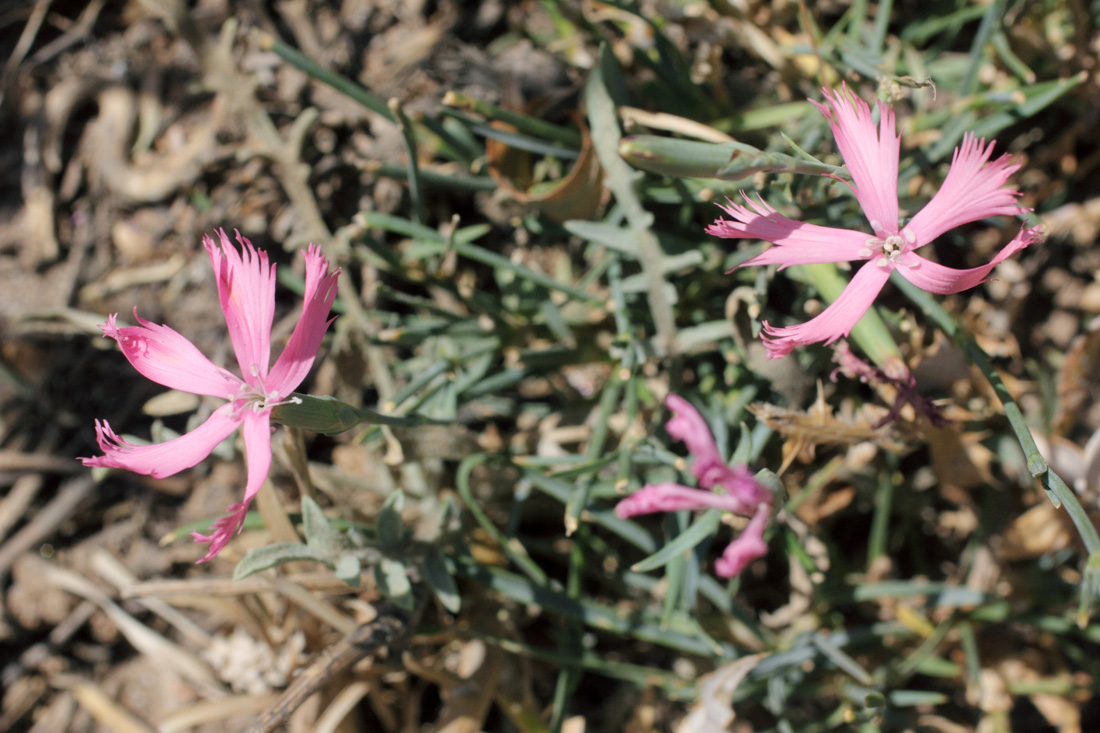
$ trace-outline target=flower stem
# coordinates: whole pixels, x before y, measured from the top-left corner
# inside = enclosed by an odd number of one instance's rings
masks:
[[[1028,469],[1032,475],[1039,478],[1042,486],[1055,507],[1064,507],[1078,531],[1090,556],[1100,551],[1100,536],[1074,493],[1068,486],[1048,465],[1040,453],[1018,405],[986,354],[976,342],[972,335],[967,332],[930,295],[894,273],[892,279],[902,292],[950,337],[969,357],[982,372],[991,385],[1002,404],[1007,418],[1026,456]]]

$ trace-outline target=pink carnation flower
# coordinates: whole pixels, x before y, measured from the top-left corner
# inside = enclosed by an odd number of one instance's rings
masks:
[[[960,270],[934,263],[914,253],[952,228],[992,216],[1015,214],[1023,209],[1015,202],[1020,193],[1003,185],[1019,167],[1005,155],[990,162],[994,143],[966,134],[955,152],[947,175],[937,194],[905,225],[899,219],[897,182],[900,147],[893,110],[879,101],[880,120],[876,130],[869,105],[858,99],[848,100],[845,89],[840,92],[823,91],[828,105],[813,102],[828,120],[838,147],[854,182],[849,185],[868,220],[873,233],[808,224],[783,217],[759,197],[721,207],[733,220],[717,219],[706,231],[718,237],[763,239],[776,245],[739,266],[778,264],[781,269],[791,265],[848,261],[872,261],[874,265],[861,267],[835,302],[805,324],[776,328],[764,322],[765,344],[770,358],[782,358],[797,346],[823,341],[829,344],[848,334],[871,305],[894,269],[913,284],[935,294],[957,293],[984,282],[995,266],[1011,255],[1042,238],[1038,227],[1025,227],[985,266]]]
[[[248,475],[243,502],[230,506],[228,515],[216,522],[210,535],[191,533],[197,541],[211,544],[208,552],[199,562],[213,559],[241,527],[249,505],[268,474],[272,455],[270,414],[274,406],[287,399],[308,374],[329,324],[329,313],[335,297],[339,269],[330,272],[319,247],[311,244],[304,254],[306,265],[304,309],[284,351],[269,370],[275,290],[275,269],[264,251],[257,252],[249,241],[237,234],[240,252],[230,242],[223,229],[218,231],[220,245],[207,235],[202,239],[213,267],[222,309],[243,379],[209,361],[191,342],[173,329],[140,318],[134,310],[138,326],[119,328],[113,313],[101,327],[105,336],[116,339],[128,361],[144,376],[169,388],[228,400],[199,427],[181,437],[158,444],[137,446],[118,436],[105,421],[96,421],[97,442],[105,455],[80,459],[85,466],[119,468],[161,479],[197,464],[239,427],[246,445]]]
[[[752,518],[749,524],[727,548],[714,565],[717,575],[729,578],[737,576],[751,561],[763,556],[768,551],[763,536],[771,511],[772,495],[743,464],[732,468],[722,459],[709,428],[701,415],[686,399],[670,393],[666,398],[666,405],[674,414],[666,425],[669,434],[685,443],[693,457],[692,471],[702,489],[691,488],[673,483],[649,484],[620,501],[615,510],[619,517],[626,518],[648,513],[713,508]],[[725,493],[715,493],[709,489],[722,488]]]

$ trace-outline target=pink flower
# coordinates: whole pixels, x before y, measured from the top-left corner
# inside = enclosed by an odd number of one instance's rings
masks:
[[[685,398],[669,393],[664,403],[673,413],[665,428],[672,437],[684,442],[694,459],[691,470],[703,489],[723,488],[727,493],[727,499],[738,504],[740,508],[731,507],[725,510],[750,517],[758,504],[771,501],[771,493],[758,483],[751,472],[743,465],[731,467],[723,460],[714,441],[708,425],[695,408]]]
[[[715,563],[715,571],[719,576],[729,578],[736,577],[754,560],[765,555],[767,551],[767,546],[763,538],[763,533],[772,508],[768,505],[761,504],[750,522],[737,538],[729,544],[723,554]]]
[[[80,459],[86,466],[120,468],[161,479],[197,464],[240,426],[247,453],[248,477],[243,501],[230,507],[228,515],[215,523],[209,536],[193,532],[195,540],[211,544],[201,563],[214,558],[240,528],[249,505],[268,474],[272,455],[270,413],[274,406],[287,399],[308,374],[329,323],[339,270],[331,271],[319,248],[311,244],[304,254],[306,263],[304,310],[276,364],[269,368],[275,289],[275,269],[264,251],[257,252],[249,241],[237,233],[240,252],[230,242],[223,229],[218,231],[220,245],[207,235],[203,240],[213,267],[222,309],[243,379],[209,361],[193,344],[175,330],[140,318],[134,310],[138,326],[118,328],[115,313],[101,327],[105,336],[116,339],[128,361],[144,376],[166,387],[228,400],[199,427],[181,437],[158,444],[140,446],[129,443],[114,432],[106,421],[96,421],[97,441],[105,455]]]
[[[669,434],[685,443],[693,457],[692,471],[703,489],[722,488],[726,493],[691,488],[673,483],[649,484],[620,501],[615,510],[617,515],[624,519],[638,515],[659,512],[713,508],[752,518],[748,526],[727,548],[715,565],[715,572],[722,577],[735,577],[753,560],[764,555],[768,549],[762,536],[771,512],[772,494],[759,483],[745,466],[730,467],[721,457],[712,435],[704,419],[688,401],[674,394],[666,396],[666,405],[674,414],[666,425]]]
[[[848,334],[870,306],[895,269],[914,285],[936,294],[957,293],[984,282],[994,267],[1012,254],[1041,239],[1039,228],[1024,227],[986,266],[960,270],[934,263],[914,253],[952,228],[995,215],[1012,215],[1023,209],[1015,202],[1020,193],[1003,185],[1019,167],[1005,155],[990,162],[993,145],[966,133],[940,190],[906,225],[899,218],[897,183],[900,142],[892,109],[879,102],[880,121],[876,129],[869,106],[858,98],[848,102],[846,88],[840,92],[823,91],[828,105],[813,102],[829,121],[836,142],[854,182],[850,186],[874,233],[812,225],[786,218],[760,199],[720,207],[734,220],[718,219],[706,231],[718,237],[763,239],[776,245],[739,266],[777,264],[781,269],[791,265],[847,261],[874,261],[874,266],[861,267],[835,302],[805,324],[779,328],[764,322],[765,342],[769,358],[782,358],[797,346],[822,341],[831,343]]]
[[[895,401],[888,414],[874,424],[873,428],[877,429],[899,419],[901,411],[907,403],[912,405],[916,412],[923,415],[935,427],[945,427],[949,422],[933,399],[921,394],[917,387],[916,379],[900,359],[895,359],[887,364],[888,369],[873,367],[853,354],[846,341],[841,341],[834,346],[834,361],[839,366],[830,374],[830,379],[836,383],[838,373],[871,384],[890,385],[896,392]]]

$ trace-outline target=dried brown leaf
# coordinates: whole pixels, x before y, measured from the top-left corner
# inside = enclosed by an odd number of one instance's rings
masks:
[[[1013,561],[1031,559],[1068,547],[1072,540],[1071,531],[1061,517],[1065,514],[1057,509],[1049,502],[1043,501],[1017,517],[1004,533],[999,555],[1006,561]]]
[[[961,432],[954,423],[939,428],[929,425],[922,425],[922,431],[932,453],[932,468],[942,491],[955,492],[986,484],[992,483],[993,479],[989,468],[993,458],[992,453],[980,443],[983,434]],[[952,499],[961,502],[966,501],[955,493]]]
[[[591,220],[608,199],[609,193],[603,184],[603,172],[586,128],[581,125],[583,139],[580,154],[568,173],[558,181],[535,189],[533,157],[531,153],[513,148],[498,140],[489,139],[485,142],[490,174],[503,192],[516,201],[535,206],[539,211],[555,221],[562,222],[574,219]],[[511,126],[500,122],[495,122],[491,125],[499,129],[514,130]]]
[[[1079,414],[1086,405],[1093,400],[1097,393],[1100,370],[1100,319],[1095,319],[1089,326],[1088,331],[1074,339],[1071,343],[1058,375],[1057,384],[1058,403],[1052,425],[1055,434],[1065,435],[1075,426]]]
[[[906,448],[898,439],[897,431],[891,426],[877,426],[879,415],[870,416],[874,406],[864,406],[855,417],[848,419],[838,418],[831,407],[825,401],[823,392],[819,383],[817,399],[808,411],[793,410],[766,403],[756,403],[749,405],[748,410],[766,424],[787,438],[783,448],[784,458],[780,474],[797,458],[804,462],[812,460],[818,445],[853,445],[866,442],[870,442],[888,450],[900,452]]]

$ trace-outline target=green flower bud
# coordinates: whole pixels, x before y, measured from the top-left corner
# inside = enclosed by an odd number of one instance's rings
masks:
[[[287,401],[275,407],[271,414],[274,421],[287,426],[300,428],[328,435],[338,434],[355,427],[363,421],[360,414],[356,409],[330,396],[314,396],[295,393]]]

